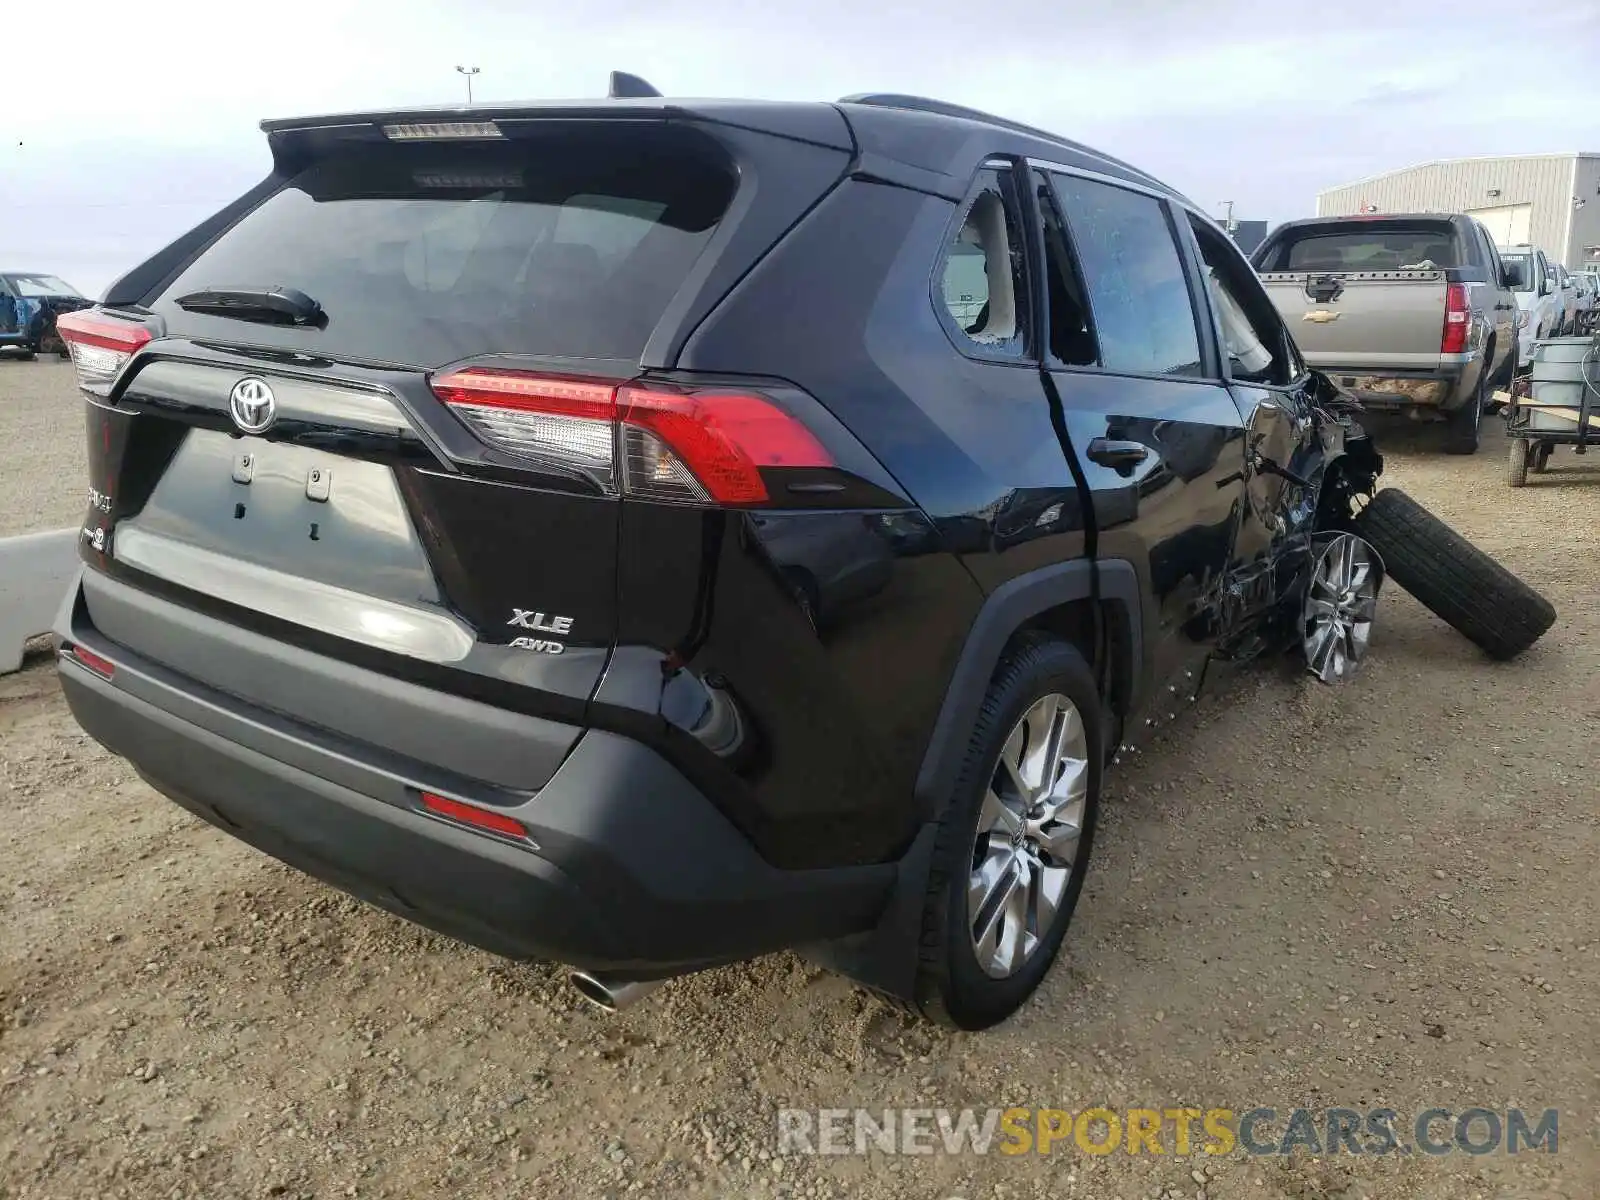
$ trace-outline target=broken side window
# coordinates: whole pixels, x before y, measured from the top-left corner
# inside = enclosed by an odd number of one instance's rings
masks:
[[[1008,172],[990,169],[981,172],[978,187],[967,205],[962,223],[946,249],[940,275],[943,310],[963,339],[980,352],[1025,358],[1029,352],[1025,241]]]
[[[1296,367],[1287,352],[1287,341],[1280,318],[1254,273],[1221,233],[1191,215],[1190,221],[1199,246],[1231,376],[1253,382],[1282,385],[1290,383]]]

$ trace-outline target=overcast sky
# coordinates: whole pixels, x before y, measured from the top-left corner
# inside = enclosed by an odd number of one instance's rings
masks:
[[[1369,3],[1293,0],[926,1],[816,0],[784,7],[722,0],[383,0],[241,5],[237,0],[75,0],[70,4],[15,0],[4,19],[5,104],[0,106],[0,267],[56,272],[93,296],[123,270],[251,185],[268,167],[260,118],[465,98],[456,64],[477,65],[476,95],[485,100],[602,96],[610,68],[641,73],[667,95],[826,99],[873,89],[933,95],[1040,125],[1136,163],[1214,212],[1232,198],[1236,217],[1281,220],[1310,214],[1319,188],[1431,158],[1600,149],[1600,7],[1591,0],[1537,7],[1492,0]]]

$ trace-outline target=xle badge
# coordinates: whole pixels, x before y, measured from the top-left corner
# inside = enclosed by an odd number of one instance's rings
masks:
[[[541,612],[513,608],[513,617],[507,623],[512,626],[537,632],[567,635],[572,630],[573,621],[571,617],[547,615]],[[542,638],[517,637],[510,643],[510,647],[548,654],[562,654],[565,648],[563,642]]]
[[[566,635],[570,633],[573,623],[572,618],[563,616],[548,616],[544,613],[513,608],[513,618],[508,621],[509,625],[540,632],[546,632]]]

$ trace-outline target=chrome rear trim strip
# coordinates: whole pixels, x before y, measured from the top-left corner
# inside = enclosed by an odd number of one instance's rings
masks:
[[[375,648],[434,663],[452,663],[464,659],[474,646],[473,633],[452,617],[369,596],[239,560],[134,527],[116,529],[110,551],[117,561],[166,581],[266,615]]]

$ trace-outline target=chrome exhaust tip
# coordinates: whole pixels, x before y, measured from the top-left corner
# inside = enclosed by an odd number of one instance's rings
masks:
[[[659,988],[666,980],[631,981],[601,977],[582,971],[573,971],[569,978],[572,985],[581,997],[593,1005],[608,1013],[614,1013],[631,1005]]]

